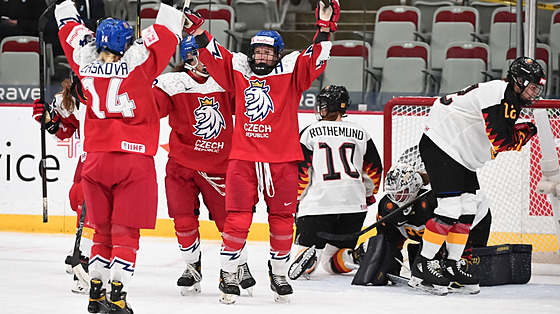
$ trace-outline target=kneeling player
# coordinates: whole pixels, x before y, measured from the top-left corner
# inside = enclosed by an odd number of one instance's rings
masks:
[[[358,267],[355,254],[348,254],[350,248],[355,248],[356,239],[348,241],[327,241],[317,236],[318,231],[340,234],[359,232],[366,216],[368,206],[375,202],[373,196],[379,188],[382,167],[380,158],[374,143],[363,127],[356,124],[342,120],[349,105],[349,96],[345,87],[332,85],[326,87],[318,94],[315,106],[318,122],[310,125],[301,132],[300,141],[305,160],[299,164],[299,187],[300,199],[296,222],[296,243],[299,247],[299,252],[294,263],[290,267],[288,274],[291,279],[296,279],[305,273],[306,277],[315,270],[316,264],[321,263],[329,273],[346,273]]]
[[[357,285],[385,285],[389,282],[386,273],[399,275],[403,258],[401,251],[407,239],[420,242],[424,231],[426,222],[433,216],[433,212],[437,205],[437,201],[431,191],[407,208],[399,208],[402,205],[427,191],[421,187],[429,182],[424,172],[416,170],[411,164],[399,162],[390,169],[386,177],[386,194],[379,203],[378,214],[378,219],[387,215],[398,208],[399,211],[392,219],[377,227],[378,235],[372,237],[363,245],[366,253],[361,265],[354,278],[352,284]],[[482,192],[477,190],[477,211],[471,232],[470,232],[467,245],[460,260],[462,270],[466,269],[472,257],[472,247],[485,246],[488,240],[491,218],[488,201]],[[419,244],[409,243],[407,247],[410,262],[414,261],[419,249]],[[466,292],[459,284],[451,283],[450,290],[454,292]],[[466,293],[475,293],[479,291],[469,291]],[[440,252],[441,257],[447,252]]]

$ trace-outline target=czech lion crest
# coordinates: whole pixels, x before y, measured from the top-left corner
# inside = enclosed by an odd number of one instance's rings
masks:
[[[265,119],[270,112],[274,112],[274,107],[271,99],[269,95],[270,87],[265,85],[265,81],[254,80],[250,82],[250,86],[244,91],[245,99],[245,104],[246,110],[245,115],[250,118],[250,122],[256,121],[260,119],[261,121]]]
[[[202,98],[198,98],[200,105],[194,112],[196,123],[193,127],[197,130],[193,134],[201,137],[205,140],[218,137],[222,129],[226,128],[225,122],[223,117],[219,110],[219,103],[214,101],[214,97],[211,98],[206,97]]]

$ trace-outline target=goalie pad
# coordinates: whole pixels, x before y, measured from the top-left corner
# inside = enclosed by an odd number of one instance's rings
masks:
[[[387,285],[388,283],[387,272],[398,274],[400,271],[400,265],[395,259],[395,257],[400,256],[400,260],[402,260],[402,256],[399,249],[393,244],[386,240],[385,236],[383,234],[379,234],[368,239],[367,249],[360,266],[353,279],[352,285]]]

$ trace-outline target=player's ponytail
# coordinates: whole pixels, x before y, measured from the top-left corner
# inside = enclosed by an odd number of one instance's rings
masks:
[[[67,78],[61,82],[61,84],[63,88],[61,92],[62,96],[62,103],[61,107],[71,113],[75,110],[76,106],[75,104],[75,100],[71,93],[71,88],[72,84],[71,80]]]

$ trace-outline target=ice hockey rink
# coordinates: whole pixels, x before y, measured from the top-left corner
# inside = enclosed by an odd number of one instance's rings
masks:
[[[136,314],[183,313],[260,313],[392,313],[560,313],[560,264],[533,264],[532,278],[528,284],[483,287],[479,295],[459,295],[437,296],[415,291],[403,286],[368,287],[351,285],[352,275],[330,276],[320,268],[310,280],[300,279],[291,282],[294,290],[290,304],[279,304],[274,302],[267,273],[268,244],[264,242],[248,242],[249,264],[257,283],[251,298],[244,291],[234,305],[219,304],[218,276],[219,272],[218,252],[220,243],[212,240],[202,241],[202,294],[182,298],[175,281],[185,268],[174,238],[142,237],[138,254],[136,271],[130,286],[128,300]],[[74,294],[70,290],[72,283],[72,276],[65,273],[64,259],[73,245],[75,236],[63,235],[0,232],[0,314],[47,313],[66,314],[87,313],[87,296]]]

